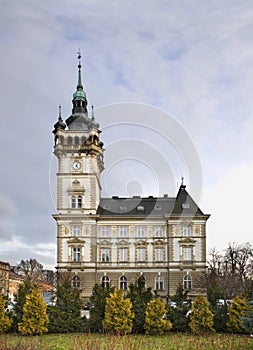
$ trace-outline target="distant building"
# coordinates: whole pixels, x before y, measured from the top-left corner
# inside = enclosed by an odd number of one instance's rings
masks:
[[[9,278],[9,293],[8,297],[9,301],[14,302],[15,295],[17,295],[18,291],[18,289],[19,285],[24,283],[24,277],[18,274],[11,270],[10,269]]]
[[[9,287],[9,277],[10,267],[9,263],[4,262],[0,261],[0,294],[8,295]]]
[[[91,118],[88,116],[86,95],[83,89],[81,77],[81,64],[79,60],[78,71],[78,84],[72,100],[73,107],[71,116],[64,123],[60,109],[58,120],[53,129],[55,143],[54,153],[58,160],[57,185],[57,213],[53,215],[57,225],[57,268],[59,273],[67,273],[71,276],[73,285],[79,289],[83,300],[88,300],[96,282],[105,286],[111,285],[126,291],[129,287],[140,275],[144,276],[147,286],[162,297],[167,298],[175,293],[176,287],[180,284],[187,290],[192,297],[205,291],[203,284],[203,275],[206,269],[206,222],[209,216],[203,213],[188,193],[183,181],[175,197],[164,196],[159,198],[151,196],[144,198],[136,196],[132,198],[101,198],[101,190],[100,175],[104,168],[103,154],[104,150],[100,137],[101,132],[92,112]]]

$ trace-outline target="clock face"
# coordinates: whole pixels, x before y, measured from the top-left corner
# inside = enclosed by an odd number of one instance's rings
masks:
[[[79,170],[81,167],[81,163],[79,161],[75,161],[73,164],[73,169],[75,170]]]

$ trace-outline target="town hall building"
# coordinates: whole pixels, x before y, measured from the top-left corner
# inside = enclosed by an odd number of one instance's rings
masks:
[[[81,57],[79,53],[78,76],[77,87],[72,100],[72,114],[63,122],[60,108],[58,122],[54,126],[54,154],[58,160],[57,185],[57,213],[53,215],[57,225],[57,270],[59,274],[68,273],[72,281],[73,286],[79,289],[82,301],[88,300],[96,283],[105,287],[110,286],[127,291],[130,284],[135,282],[139,276],[144,276],[146,287],[151,287],[153,292],[164,298],[168,298],[174,294],[178,285],[182,285],[191,297],[205,293],[203,278],[206,270],[206,222],[210,216],[203,213],[188,193],[182,180],[176,196],[146,197],[133,196],[132,198],[122,198],[115,196],[108,198],[101,197],[101,189],[100,175],[106,165],[104,161],[104,145],[100,138],[101,133],[92,108],[92,116],[88,115],[86,94],[83,88],[81,74]]]

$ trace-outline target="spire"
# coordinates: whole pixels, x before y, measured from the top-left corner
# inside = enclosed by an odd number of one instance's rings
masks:
[[[57,123],[54,126],[54,132],[53,130],[54,134],[58,129],[60,129],[64,130],[66,128],[66,124],[64,123],[62,118],[61,115],[61,105],[59,105],[59,114]]]
[[[73,95],[73,97],[72,104],[73,104],[71,117],[67,118],[66,123],[69,129],[72,130],[82,130],[87,128],[87,125],[89,121],[88,117],[87,104],[87,100],[85,91],[83,90],[83,86],[81,76],[81,66],[82,68],[81,61],[81,55],[80,48],[77,53],[78,65],[78,79],[77,83],[76,90]]]
[[[81,52],[79,48],[77,55],[78,53],[77,59],[78,57],[78,79],[77,90],[83,90],[83,87],[81,79],[81,66],[82,68],[81,63]]]

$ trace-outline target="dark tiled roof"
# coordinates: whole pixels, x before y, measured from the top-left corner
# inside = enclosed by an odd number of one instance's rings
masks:
[[[205,216],[190,196],[185,189],[185,186],[181,185],[176,197],[169,197],[166,195],[163,197],[154,197],[152,196],[144,198],[136,196],[129,198],[116,197],[108,198],[101,198],[97,213],[102,217],[142,217],[144,218],[148,216],[154,217],[169,216],[171,215],[176,216]]]

